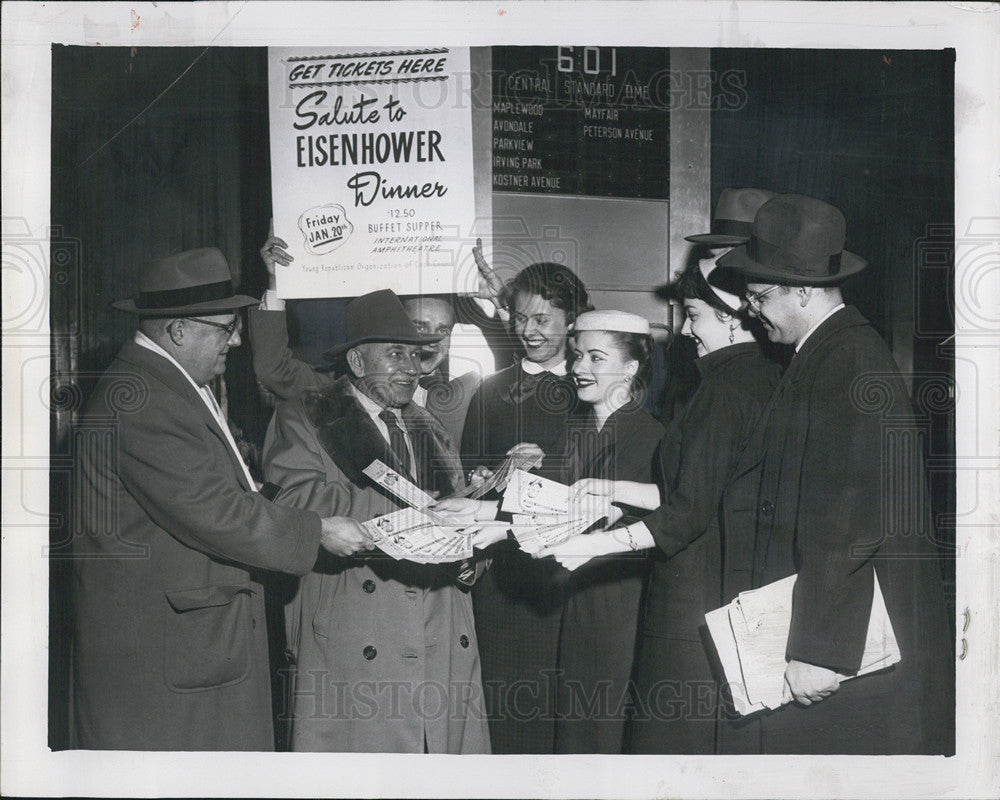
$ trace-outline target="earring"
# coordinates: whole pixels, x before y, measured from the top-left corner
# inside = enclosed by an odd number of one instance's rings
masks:
[[[734,345],[735,337],[735,327],[730,325],[729,332],[729,343]]]

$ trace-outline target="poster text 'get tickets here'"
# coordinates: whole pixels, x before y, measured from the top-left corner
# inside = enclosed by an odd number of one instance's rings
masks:
[[[282,298],[351,297],[387,287],[400,294],[454,292],[458,254],[475,221],[471,131],[470,64],[468,48],[431,48],[357,52],[325,49],[269,48],[269,91],[272,192],[275,234],[287,242],[294,263],[277,271],[277,290]]]

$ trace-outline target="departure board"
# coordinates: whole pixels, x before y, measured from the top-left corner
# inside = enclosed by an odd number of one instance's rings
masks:
[[[492,47],[492,158],[493,191],[667,199],[669,191],[669,107],[677,88],[669,69],[669,48],[565,46]]]

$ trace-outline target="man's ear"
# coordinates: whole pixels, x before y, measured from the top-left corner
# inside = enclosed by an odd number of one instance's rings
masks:
[[[813,287],[799,287],[795,290],[798,292],[800,299],[800,307],[806,307],[810,301],[813,294]]]
[[[170,320],[170,322],[164,327],[172,343],[177,346],[181,346],[184,342],[186,321],[182,318]]]
[[[351,348],[346,355],[346,360],[348,365],[355,377],[364,377],[365,372],[364,359],[360,351],[356,348]]]

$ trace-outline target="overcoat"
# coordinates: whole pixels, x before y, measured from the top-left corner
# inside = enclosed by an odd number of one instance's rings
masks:
[[[250,487],[218,423],[182,372],[164,357],[129,341],[98,384],[73,434],[76,469],[73,491],[73,713],[76,747],[88,749],[191,750],[273,750],[272,710],[262,587],[247,570],[253,567],[303,574],[316,562],[320,531],[320,518],[313,513],[271,503]]]
[[[466,587],[458,585],[456,565],[426,565],[392,559],[376,551],[368,555],[348,558],[325,556],[313,572],[303,578],[286,612],[288,643],[297,664],[291,692],[291,747],[299,751],[485,753],[490,752],[472,604]],[[390,447],[353,395],[348,378],[341,378],[322,394],[309,393],[279,406],[265,440],[264,461],[267,478],[283,488],[278,500],[318,511],[323,515],[349,516],[362,522],[404,506],[361,472],[376,458],[400,471]],[[421,487],[448,494],[462,482],[458,456],[441,424],[427,412],[411,403],[401,413],[417,454]]]
[[[648,568],[646,552],[629,552],[594,560],[570,575],[560,629],[558,657],[559,684],[554,752],[621,754],[626,720],[631,704],[630,688],[632,679],[641,599]],[[665,428],[634,401],[612,413],[598,432],[591,407],[571,419],[566,473],[562,481],[570,486],[582,477],[648,483],[653,481],[654,456]],[[620,526],[635,522],[637,510],[623,506],[624,516],[616,525]]]
[[[798,573],[786,657],[844,672],[857,669],[864,649],[876,572],[902,657],[892,669],[843,682],[835,694],[808,707],[792,705],[746,719],[722,745],[723,751],[775,753],[942,754],[954,750],[954,661],[923,469],[921,438],[903,380],[887,346],[857,310],[849,306],[834,313],[808,337],[790,363],[739,462],[724,499],[726,522],[724,589],[727,600],[739,592]]]
[[[492,563],[473,588],[477,630],[479,634],[493,751],[500,754],[553,753],[555,728],[557,657],[567,571],[552,559],[534,559],[508,540],[488,549]],[[564,470],[567,421],[576,404],[576,393],[570,377],[551,374],[529,375],[518,363],[487,378],[472,399],[465,424],[461,452],[466,470],[481,464],[495,469],[504,459],[507,451],[520,442],[539,444],[546,455],[537,473],[558,480]]]
[[[714,653],[706,631],[704,614],[722,605],[720,508],[723,489],[748,438],[779,377],[779,367],[765,357],[755,342],[734,344],[698,358],[695,363],[702,378],[696,391],[672,422],[659,448],[659,473],[663,504],[642,519],[657,543],[641,626],[636,680],[637,702],[630,728],[629,746],[632,753],[663,753],[710,754],[714,752],[717,708],[717,678],[712,665]]]

